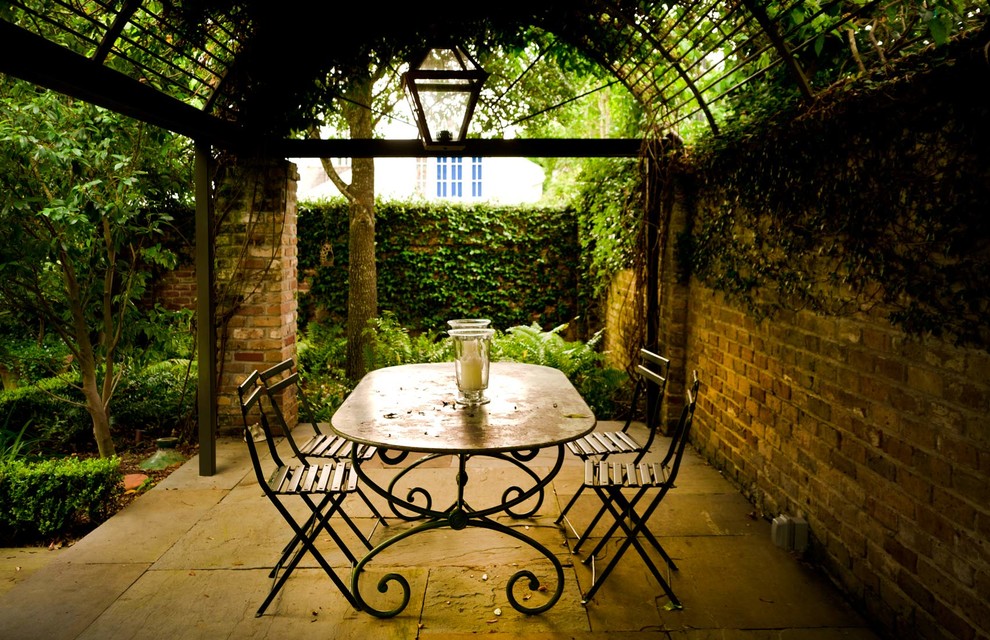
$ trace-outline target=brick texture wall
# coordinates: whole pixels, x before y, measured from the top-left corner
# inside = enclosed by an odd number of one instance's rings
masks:
[[[694,437],[695,446],[736,484],[767,517],[783,513],[807,517],[813,536],[812,554],[851,596],[897,638],[986,638],[990,627],[990,545],[990,433],[986,424],[990,405],[990,354],[954,347],[938,340],[907,337],[880,318],[827,318],[803,311],[758,324],[714,292],[695,285],[690,295],[688,362],[699,369],[703,384]]]
[[[296,168],[291,162],[277,161],[245,161],[227,169],[215,195],[215,216],[218,221],[215,246],[218,336],[218,431],[227,434],[236,433],[243,427],[235,388],[252,370],[265,368],[296,355],[297,271],[296,234]],[[157,285],[157,298],[171,308],[195,308],[196,284],[194,267],[183,267],[171,273]],[[288,391],[282,400],[289,426],[295,425],[297,414],[296,395]]]
[[[629,344],[637,344],[641,342],[641,327],[638,319],[642,314],[642,296],[638,295],[634,270],[628,269],[620,272],[614,277],[609,288],[605,312],[605,321],[604,348],[608,365],[620,369],[627,369],[630,365]]]
[[[165,273],[161,279],[155,284],[153,302],[159,302],[166,308],[173,311],[183,309],[195,310],[196,302],[196,278],[194,266],[182,266],[174,270]]]
[[[888,320],[890,310],[878,305],[857,314],[827,315],[806,311],[782,312],[763,322],[695,278],[680,283],[669,259],[681,233],[701,229],[709,211],[724,211],[724,200],[685,189],[677,200],[669,227],[660,280],[659,305],[661,351],[671,355],[671,381],[683,384],[692,369],[698,369],[701,387],[693,435],[693,445],[749,498],[762,516],[797,515],[807,518],[812,538],[808,554],[891,639],[977,640],[990,639],[990,352],[929,336],[907,335]],[[971,66],[948,66],[929,76],[928,90],[876,104],[880,122],[896,123],[883,136],[871,129],[849,146],[844,162],[870,172],[870,162],[905,149],[932,148],[945,163],[933,180],[925,167],[903,162],[890,189],[918,193],[922,202],[928,190],[974,194],[968,208],[985,205],[978,182],[986,176],[982,142],[990,134],[984,107],[967,95],[969,83],[988,78],[984,48]],[[762,156],[759,177],[774,176],[773,156]],[[918,128],[933,134],[939,145],[921,146]],[[848,135],[830,130],[824,118],[814,136]],[[905,119],[916,113],[925,113],[923,123],[908,127]],[[676,384],[667,387],[671,404],[679,401]],[[815,181],[833,177],[807,176],[807,188],[814,193]],[[808,256],[794,255],[795,264],[808,266]],[[773,212],[763,211],[770,230],[774,228]],[[979,265],[987,256],[971,255],[966,259]],[[900,214],[907,218],[912,214],[907,204]],[[717,186],[719,176],[705,176]]]

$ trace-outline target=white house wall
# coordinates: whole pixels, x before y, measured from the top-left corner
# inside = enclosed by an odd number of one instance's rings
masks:
[[[471,158],[464,158],[464,197],[446,199],[467,202],[484,202],[504,204],[535,203],[542,197],[544,176],[543,168],[528,159],[496,157],[482,159],[483,188],[481,198],[471,198],[470,192]],[[388,199],[407,200],[422,197],[428,200],[438,200],[435,194],[436,158],[427,158],[427,194],[416,193],[417,158],[376,158],[375,163],[375,186],[376,196]],[[340,196],[340,192],[326,176],[319,159],[311,158],[292,159],[299,171],[298,201],[315,200]],[[350,168],[340,164],[338,170],[345,182],[350,182]]]

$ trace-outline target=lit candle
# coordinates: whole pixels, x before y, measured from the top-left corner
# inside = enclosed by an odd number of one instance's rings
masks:
[[[456,328],[449,330],[454,343],[456,380],[459,392],[458,402],[462,404],[475,405],[488,403],[482,392],[488,387],[489,359],[489,346],[494,330],[483,327],[474,328]]]
[[[472,357],[468,356],[459,360],[460,368],[460,376],[459,385],[462,390],[483,390],[483,381],[482,377],[483,363],[481,358],[476,356]]]

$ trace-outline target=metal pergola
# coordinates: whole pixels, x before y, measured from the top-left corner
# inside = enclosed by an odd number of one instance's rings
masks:
[[[933,33],[959,33],[982,24],[987,14],[986,1],[974,0],[948,18],[912,0],[788,0],[772,3],[755,0],[687,0],[665,3],[642,0],[510,0],[483,7],[444,1],[431,3],[428,13],[406,5],[384,7],[373,3],[275,3],[259,0],[6,0],[0,4],[0,72],[161,127],[194,140],[196,147],[196,256],[199,291],[212,291],[212,249],[210,245],[208,161],[212,150],[263,153],[270,157],[420,157],[450,153],[426,150],[418,140],[303,139],[263,127],[247,115],[259,104],[275,115],[297,108],[299,96],[283,89],[341,73],[378,46],[416,43],[427,34],[453,34],[480,24],[497,29],[538,28],[568,43],[620,81],[643,105],[653,128],[644,137],[675,133],[685,125],[701,123],[715,136],[727,121],[740,116],[737,105],[758,99],[769,78],[787,78],[793,92],[807,104],[839,82],[891,71],[895,59],[933,45]],[[636,157],[645,153],[641,139],[541,139],[491,140],[468,138],[462,153],[469,156],[556,157]],[[215,329],[209,320],[198,322],[200,470],[204,476],[215,473],[216,380]],[[822,54],[845,61],[845,74],[819,77],[808,70]],[[212,319],[214,300],[200,295],[196,309],[200,319]]]

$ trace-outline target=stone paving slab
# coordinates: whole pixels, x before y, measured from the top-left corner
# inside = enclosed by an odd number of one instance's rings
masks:
[[[179,538],[173,546],[162,554],[156,565],[157,569],[245,569],[271,567],[292,535],[289,526],[256,485],[236,487],[207,514]],[[293,500],[290,509],[299,522],[303,522],[310,512],[300,500]],[[319,545],[328,555],[327,560],[333,564],[347,562],[342,553],[334,553],[329,545]],[[370,532],[373,524],[370,520],[361,522],[365,531]],[[355,544],[356,538],[349,537]]]
[[[150,564],[156,561],[174,545],[176,541],[211,513],[228,492],[213,489],[171,490],[157,487],[132,502],[125,508],[75,544],[72,548],[72,557],[75,562],[145,563]]]
[[[511,633],[518,637],[525,634],[556,632],[574,633],[590,630],[572,575],[566,575],[562,596],[553,608],[541,615],[526,615],[515,610],[508,601],[506,588],[514,568],[500,562],[467,566],[439,566],[431,569],[429,587],[422,615],[423,632],[420,637],[446,638],[453,633]],[[546,601],[547,593],[542,591],[531,592],[525,581],[514,586],[515,597],[525,606],[539,606]],[[541,580],[548,589],[555,589],[551,580]],[[542,573],[539,569],[534,567],[536,573]]]
[[[155,487],[167,490],[181,489],[188,490],[206,489],[229,490],[248,477],[253,479],[254,475],[247,457],[247,444],[240,438],[225,437],[217,439],[216,448],[216,473],[211,476],[199,476],[199,460],[198,456],[187,462],[173,472]]]
[[[581,595],[591,584],[591,567],[581,562],[596,540],[592,538],[580,554],[571,554],[574,536],[553,524],[559,510],[580,484],[583,464],[571,455],[548,490],[538,513],[522,520],[499,515],[496,521],[538,541],[561,562],[564,571],[563,596],[553,610],[534,616],[520,614],[509,603],[505,588],[514,572],[531,569],[546,587],[555,588],[552,564],[531,547],[504,533],[471,527],[460,531],[445,529],[408,537],[377,556],[362,573],[362,596],[387,608],[396,591],[379,594],[375,582],[388,572],[402,573],[411,587],[409,606],[395,618],[379,619],[353,609],[308,554],[261,618],[253,615],[270,589],[269,570],[291,535],[288,527],[258,487],[242,440],[231,438],[218,443],[218,474],[200,478],[195,458],[72,548],[26,557],[38,561],[0,594],[0,638],[13,640],[202,638],[275,639],[291,638],[388,639],[487,637],[542,640],[637,639],[696,640],[877,640],[826,579],[795,556],[772,546],[767,521],[756,518],[746,500],[690,450],[678,483],[649,524],[681,569],[668,578],[685,606],[681,611],[668,611],[666,597],[635,551],[628,552],[591,603],[581,605]],[[486,464],[478,457],[469,467],[468,497],[472,506],[498,504],[507,485],[525,486],[526,475],[508,460]],[[453,502],[454,458],[436,459],[410,473],[401,490],[421,486],[444,508]],[[359,499],[351,497],[345,506],[375,545],[416,525],[387,514],[391,526],[379,526]],[[349,585],[352,568],[327,535],[319,535],[317,545]],[[570,514],[578,528],[595,510],[596,498],[588,493]],[[396,470],[375,460],[366,469],[385,484]],[[523,580],[513,592],[522,602],[539,602],[543,592],[529,593]],[[0,567],[8,577],[23,556],[0,553]],[[554,458],[543,451],[527,466],[546,470]],[[309,511],[298,501],[290,511],[303,520]],[[614,552],[615,541],[604,550],[602,561]],[[353,533],[344,534],[349,544],[358,545]],[[289,460],[285,441],[278,446]]]
[[[626,609],[625,614],[659,610],[663,629],[674,631],[712,630],[805,629],[841,629],[866,627],[866,623],[827,582],[817,571],[797,561],[791,554],[770,545],[760,536],[661,537],[660,542],[679,568],[672,572],[654,552],[650,555],[684,606],[679,610],[668,610],[669,601],[634,549],[628,551],[588,606],[593,628],[601,630],[624,628],[614,612]],[[584,563],[585,555],[575,555],[573,565],[583,591],[591,587],[591,565]],[[613,540],[596,559],[597,571],[603,570],[619,543]],[[626,587],[632,583],[644,586],[632,593]]]
[[[4,595],[0,604],[0,632],[5,640],[70,640],[76,638],[150,568],[148,564],[123,564],[107,563],[95,564],[77,563],[69,559],[72,554],[64,554]]]
[[[16,585],[22,582],[39,570],[47,566],[57,558],[59,554],[67,550],[66,548],[52,549],[45,547],[30,547],[26,548],[0,548],[0,589],[0,597]]]

